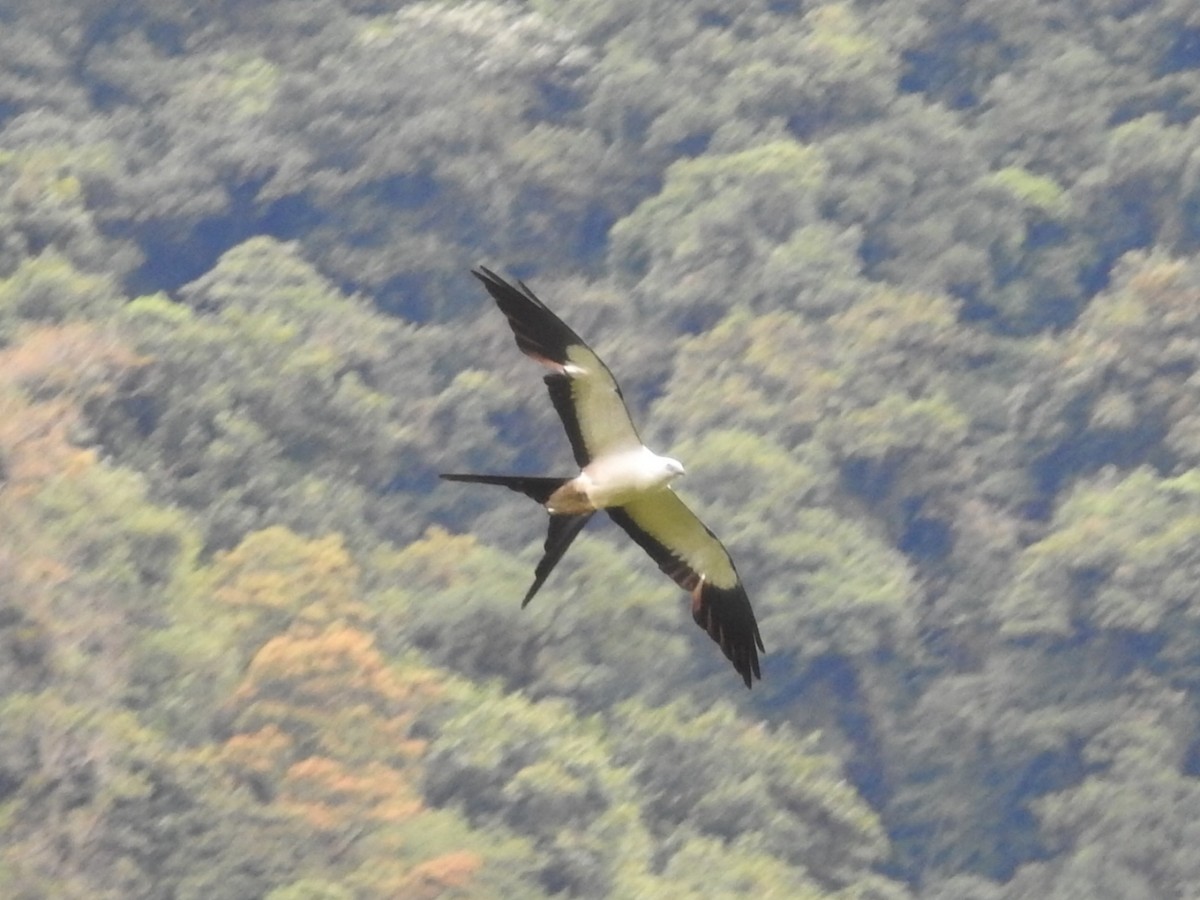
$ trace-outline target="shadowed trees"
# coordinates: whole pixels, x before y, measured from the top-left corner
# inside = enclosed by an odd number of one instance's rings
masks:
[[[1197,244],[1200,233],[1200,21],[1194,3],[842,2],[462,3],[266,2],[207,9],[176,3],[7,4],[0,40],[0,882],[27,897],[722,896],[1017,898],[1066,895],[1175,896],[1195,879],[1196,680]],[[543,540],[543,517],[519,498],[434,487],[443,469],[555,472],[571,457],[536,375],[464,272],[480,261],[525,279],[614,365],[647,442],[689,464],[680,488],[730,548],[763,620],[765,682],[733,707],[728,673],[652,563],[596,520],[528,611],[518,606]]]

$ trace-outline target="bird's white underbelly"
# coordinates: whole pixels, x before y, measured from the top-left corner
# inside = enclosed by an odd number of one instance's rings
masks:
[[[583,489],[590,502],[597,509],[624,505],[651,492],[667,488],[671,475],[663,470],[662,459],[644,446],[636,449],[606,456],[594,460],[583,469],[579,478]]]

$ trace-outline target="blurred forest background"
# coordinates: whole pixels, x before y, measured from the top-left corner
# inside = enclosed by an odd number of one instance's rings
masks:
[[[0,883],[7,898],[349,900],[353,898],[616,897],[984,900],[1195,897],[1200,876],[1200,13],[1196,0],[771,0],[379,2],[375,0],[5,0],[0,5]],[[438,470],[570,472],[570,452],[532,365],[467,269],[480,262],[525,279],[612,364],[649,444],[689,465],[680,490],[735,554],[768,645],[762,684],[748,693],[686,611],[687,599],[615,527],[593,524],[528,610],[518,609],[542,541],[543,517],[519,496],[437,483]]]

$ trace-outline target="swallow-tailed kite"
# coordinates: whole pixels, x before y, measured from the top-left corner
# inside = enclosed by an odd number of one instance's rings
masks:
[[[552,370],[544,379],[553,404],[565,427],[580,473],[573,477],[537,477],[479,474],[442,474],[446,480],[499,485],[523,493],[542,504],[551,515],[543,555],[522,605],[526,606],[595,511],[602,509],[638,543],[668,576],[691,594],[693,618],[720,646],[748,687],[761,676],[758,651],[764,649],[751,605],[732,561],[722,544],[671,489],[670,482],[685,471],[680,461],[655,454],[643,444],[631,420],[618,385],[603,361],[520,280],[515,287],[484,267],[473,270],[507,318],[520,351]]]

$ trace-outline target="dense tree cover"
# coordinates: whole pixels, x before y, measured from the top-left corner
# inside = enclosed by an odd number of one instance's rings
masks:
[[[18,898],[744,897],[1014,900],[1055,896],[1185,897],[1197,879],[1200,653],[1200,14],[1190,0],[1048,3],[1009,0],[375,2],[295,0],[215,5],[7,2],[0,17],[0,884]],[[437,484],[439,470],[568,471],[569,450],[539,383],[465,269],[482,260],[524,278],[611,362],[649,444],[687,461],[681,491],[733,550],[768,643],[762,684],[746,695],[651,561],[596,519],[528,610],[519,610],[545,522],[523,497]]]

